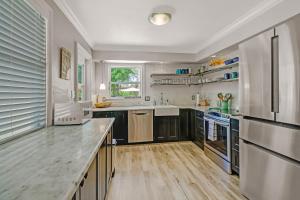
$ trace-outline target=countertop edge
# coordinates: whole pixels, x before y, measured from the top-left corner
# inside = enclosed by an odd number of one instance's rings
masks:
[[[91,111],[96,112],[104,112],[117,111],[121,111],[138,110],[154,110],[155,108],[155,106],[125,106],[123,107],[119,106],[121,107],[117,107],[99,108],[95,108]],[[200,111],[204,112],[208,110],[211,107],[207,106],[202,106],[195,107],[197,106],[183,105],[174,105],[180,109],[192,109],[196,111]],[[239,114],[235,115],[236,114],[230,114],[230,117],[234,119],[241,119],[239,118],[243,115]]]
[[[71,183],[73,184],[73,188],[69,190],[66,194],[64,199],[72,200],[73,196],[77,190],[79,185],[81,181],[84,177],[84,176],[87,172],[91,165],[101,146],[108,133],[112,126],[115,120],[115,118],[108,118],[112,120],[110,122],[107,126],[105,130],[105,132],[102,137],[99,141],[94,149],[93,153],[90,155],[88,163],[84,166],[82,171],[80,175],[75,182]]]

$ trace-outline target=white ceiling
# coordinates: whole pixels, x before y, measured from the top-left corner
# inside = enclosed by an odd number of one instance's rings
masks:
[[[81,31],[90,42],[95,50],[143,51],[154,52],[193,53],[197,53],[212,41],[220,36],[231,28],[253,15],[263,2],[273,0],[172,0],[167,0],[163,1],[159,0],[60,0],[65,3],[65,10],[72,14],[73,19]],[[161,27],[150,24],[147,18],[154,8],[162,5],[166,5],[174,8],[176,10],[171,23]]]

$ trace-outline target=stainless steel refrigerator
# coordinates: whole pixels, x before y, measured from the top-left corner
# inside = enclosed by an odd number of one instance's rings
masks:
[[[240,123],[240,185],[241,193],[251,200],[293,200],[300,199],[300,14],[293,18],[269,30],[246,41],[239,45],[240,55],[240,108],[243,118]]]

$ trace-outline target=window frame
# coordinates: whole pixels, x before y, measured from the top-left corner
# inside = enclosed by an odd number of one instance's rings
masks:
[[[80,101],[86,101],[90,99],[89,94],[87,90],[87,88],[91,86],[92,85],[89,85],[88,79],[90,75],[88,73],[88,68],[92,68],[91,63],[92,59],[92,55],[78,42],[76,42],[75,45],[75,66],[73,70],[74,74],[73,75],[74,79],[74,83],[73,87],[75,96],[74,97],[75,100],[77,101],[79,97],[78,98],[78,94],[77,90],[79,86],[79,85],[83,86],[83,99]],[[83,83],[81,84],[78,83],[78,74],[77,69],[78,71],[78,65],[83,65]]]
[[[127,64],[121,63],[112,63],[114,64],[109,64],[107,67],[107,75],[108,79],[107,80],[109,99],[115,100],[114,99],[118,100],[123,99],[138,99],[136,100],[143,99],[144,97],[144,65],[142,64],[133,64],[125,63]],[[140,84],[140,96],[138,97],[124,97],[120,96],[116,97],[113,97],[111,93],[111,87],[113,83],[111,81],[111,72],[112,68],[138,68],[140,71],[140,81],[138,82],[128,82],[128,84],[131,83],[136,83]],[[124,83],[126,83],[125,81]]]
[[[76,94],[78,102],[79,101],[85,101],[86,99],[86,68],[85,64],[77,64],[76,75],[77,73],[77,84],[76,93],[78,94]],[[82,80],[82,83],[79,83],[78,76],[78,69],[80,65],[82,67],[81,72],[82,78],[81,76]],[[80,97],[78,93],[78,89],[81,88],[82,92],[82,99],[79,99]]]

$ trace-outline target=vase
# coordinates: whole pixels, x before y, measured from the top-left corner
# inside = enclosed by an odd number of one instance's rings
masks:
[[[222,101],[221,104],[221,109],[224,110],[228,110],[228,101]]]

